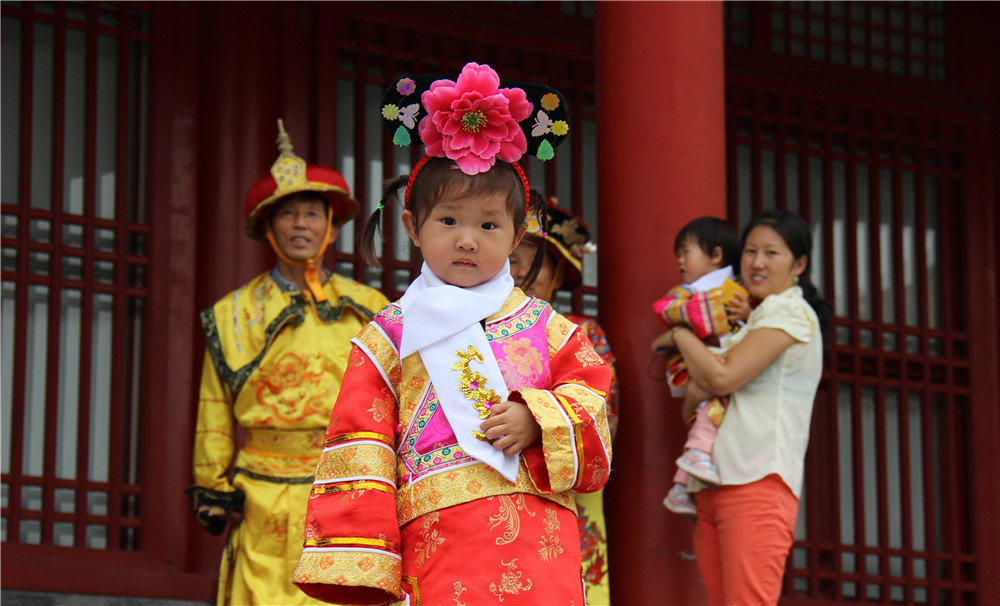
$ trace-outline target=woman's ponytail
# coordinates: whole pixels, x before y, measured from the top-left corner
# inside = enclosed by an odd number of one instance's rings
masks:
[[[824,338],[824,344],[828,339],[833,317],[833,312],[832,305],[821,295],[816,287],[812,283],[807,273],[804,272],[799,278],[798,285],[803,290],[803,297],[806,301],[812,307],[818,318]]]

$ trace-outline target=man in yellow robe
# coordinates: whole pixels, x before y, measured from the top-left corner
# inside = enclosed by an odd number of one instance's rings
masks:
[[[291,583],[292,571],[301,550],[308,497],[314,471],[351,349],[350,340],[388,301],[379,291],[324,270],[320,264],[325,248],[336,239],[341,226],[356,215],[359,208],[342,176],[332,169],[308,165],[295,154],[279,120],[279,157],[269,172],[253,185],[245,198],[246,232],[252,239],[269,241],[278,256],[277,266],[229,294],[201,314],[207,345],[200,391],[194,450],[194,485],[187,490],[199,521],[211,534],[221,534],[229,522],[229,534],[221,566],[217,604],[317,604]],[[237,451],[236,423],[245,428],[245,444]]]

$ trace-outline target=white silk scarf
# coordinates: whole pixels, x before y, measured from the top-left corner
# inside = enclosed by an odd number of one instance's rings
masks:
[[[429,375],[444,413],[462,449],[468,454],[491,466],[512,483],[517,479],[518,456],[505,454],[478,436],[483,419],[467,393],[492,390],[501,401],[508,400],[509,393],[480,321],[500,310],[514,288],[508,262],[497,275],[482,284],[467,289],[442,282],[424,262],[420,275],[409,286],[399,301],[404,320],[399,353],[401,360],[417,351]],[[483,358],[480,363],[475,353]]]

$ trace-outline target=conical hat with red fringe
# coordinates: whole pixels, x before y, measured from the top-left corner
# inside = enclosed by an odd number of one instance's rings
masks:
[[[305,161],[293,153],[290,139],[283,126],[283,121],[278,119],[279,130],[278,143],[280,154],[268,173],[259,178],[250,188],[244,200],[245,230],[248,236],[256,240],[265,241],[265,223],[270,208],[279,200],[289,195],[301,192],[317,192],[329,202],[334,224],[339,227],[356,216],[360,207],[353,197],[343,176],[335,170],[317,165],[307,165]]]

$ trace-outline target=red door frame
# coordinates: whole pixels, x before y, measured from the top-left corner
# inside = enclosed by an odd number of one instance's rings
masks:
[[[190,448],[202,339],[195,323],[197,310],[270,263],[269,253],[247,241],[239,231],[239,210],[205,202],[240,197],[245,187],[273,157],[273,113],[280,108],[311,117],[294,126],[297,148],[330,163],[330,147],[307,134],[329,127],[328,118],[308,105],[313,86],[292,67],[311,56],[310,41],[300,35],[298,16],[267,2],[263,21],[217,6],[188,3],[155,3],[150,151],[151,271],[171,278],[150,282],[148,342],[163,346],[146,358],[147,433],[143,436],[144,551],[140,553],[102,553],[54,547],[4,545],[4,588],[53,589],[52,570],[58,571],[58,591],[210,600],[222,542],[205,536],[192,521],[182,492],[190,480]],[[1000,90],[996,58],[1000,52],[988,25],[998,22],[996,5],[989,20],[968,7],[960,9],[963,43],[986,46],[964,50],[989,65],[965,66],[964,82],[974,87],[973,124],[987,135],[969,142],[969,198],[982,206],[966,215],[966,255],[977,262],[968,267],[971,376],[970,387],[977,416],[972,428],[974,493],[971,512],[977,521],[978,597],[982,603],[1000,602],[1000,575],[989,574],[1000,562],[1000,523],[994,513],[1000,490],[991,462],[1000,458],[1000,421],[996,397],[1000,390],[1000,339],[995,321],[1000,231],[996,176],[1000,171],[997,144],[1000,139]],[[625,569],[634,567],[646,581],[663,575],[632,536],[610,536],[615,548],[612,578],[630,578]],[[612,582],[616,598],[632,604],[640,589]],[[414,12],[426,11],[429,30],[442,5],[421,3]],[[521,23],[493,21],[537,43],[539,38],[518,29]],[[632,356],[638,364],[646,344],[636,342]],[[608,271],[602,269],[603,289],[615,286]],[[677,538],[659,537],[667,550],[677,547]],[[198,63],[214,55],[212,68],[199,70]],[[374,3],[391,18],[393,4]],[[227,54],[239,59],[218,59],[220,46],[226,45]],[[225,141],[241,141],[240,148],[223,148]],[[209,95],[228,95],[212,104],[205,99]],[[278,46],[292,47],[276,60]],[[350,10],[367,11],[370,5],[352,5]],[[666,515],[658,508],[642,515]],[[109,566],[115,566],[114,579],[109,579]]]

